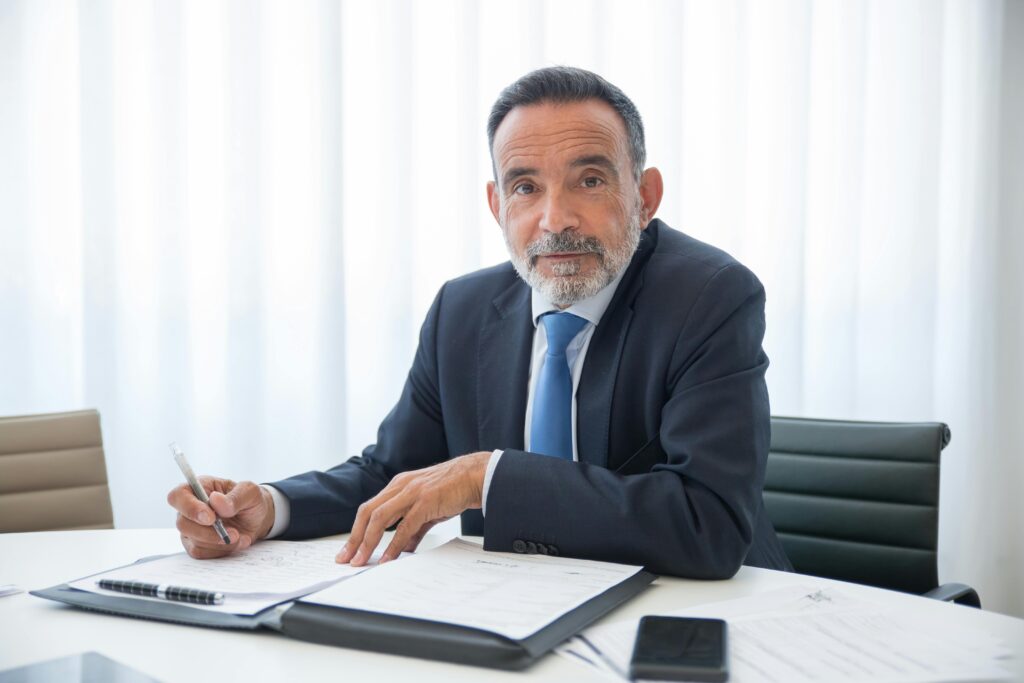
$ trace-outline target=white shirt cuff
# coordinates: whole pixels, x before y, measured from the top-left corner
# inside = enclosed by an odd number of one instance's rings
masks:
[[[273,500],[275,509],[275,516],[273,524],[266,538],[271,539],[276,537],[283,533],[287,528],[290,521],[290,502],[287,497],[271,485],[263,484],[262,486],[271,496]]]
[[[502,450],[494,450],[489,460],[485,474],[482,493],[482,515],[486,516],[487,499],[491,481],[494,471],[504,451]]]

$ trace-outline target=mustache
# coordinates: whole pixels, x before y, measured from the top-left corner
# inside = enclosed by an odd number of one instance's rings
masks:
[[[532,266],[536,261],[536,257],[556,253],[564,253],[568,252],[581,253],[593,253],[603,260],[606,250],[603,244],[596,238],[592,236],[584,236],[570,230],[557,233],[548,233],[526,246],[526,255]]]

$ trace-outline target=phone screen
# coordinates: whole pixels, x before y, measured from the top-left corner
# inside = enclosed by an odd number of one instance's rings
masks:
[[[647,616],[641,619],[630,668],[630,677],[644,679],[705,681],[726,681],[728,677],[726,666],[726,624],[723,620],[711,619]]]

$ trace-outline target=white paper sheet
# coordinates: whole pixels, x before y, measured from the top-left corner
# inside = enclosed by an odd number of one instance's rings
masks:
[[[525,638],[574,608],[637,573],[641,567],[539,555],[486,552],[479,545],[455,538],[443,545],[398,562],[385,564],[370,572],[306,597],[307,602],[399,615],[478,628],[516,639]]]
[[[131,565],[81,579],[68,584],[75,588],[101,594],[124,595],[101,589],[95,583],[101,579],[131,580],[159,584],[168,584],[225,593],[225,602],[220,605],[188,605],[206,610],[238,614],[254,614],[272,605],[304,595],[360,573],[376,563],[382,551],[377,551],[367,567],[355,567],[334,562],[341,545],[337,539],[306,541],[265,541],[223,558],[198,560],[181,553]],[[134,596],[138,599],[160,600]]]
[[[728,621],[730,683],[826,681],[849,683],[863,681],[901,683],[1008,678],[1008,674],[997,662],[1011,652],[992,635],[975,630],[927,622],[885,606],[853,598],[837,590],[795,586],[757,596],[689,608],[670,615],[723,618]],[[557,652],[577,663],[625,681],[638,623],[636,619],[593,627],[560,647]]]

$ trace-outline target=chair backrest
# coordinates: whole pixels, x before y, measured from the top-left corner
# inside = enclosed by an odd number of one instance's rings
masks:
[[[113,528],[113,518],[103,452],[99,415],[94,409],[74,412],[0,418],[0,532]]]
[[[764,499],[768,514],[796,571],[803,573],[921,594],[938,586],[937,549],[940,453],[951,437],[947,426],[940,423],[877,423],[773,417]]]

